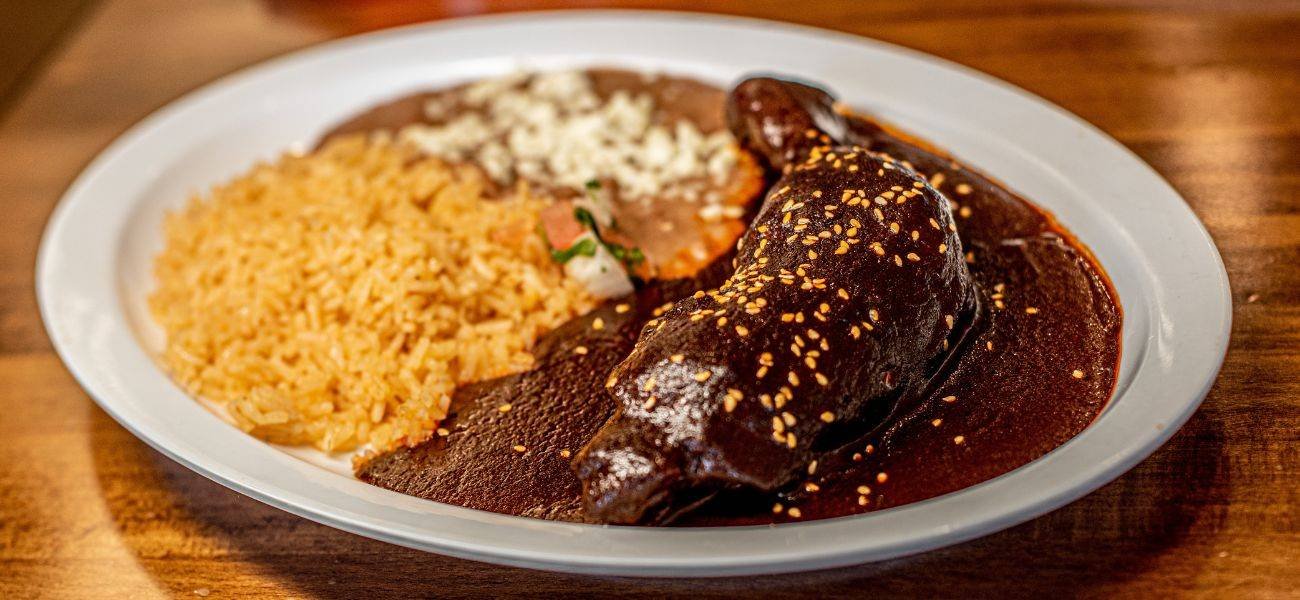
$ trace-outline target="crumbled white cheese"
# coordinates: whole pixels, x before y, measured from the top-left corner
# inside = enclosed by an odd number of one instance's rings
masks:
[[[688,200],[700,200],[699,188],[687,184],[725,183],[737,159],[734,141],[726,130],[706,135],[690,122],[680,121],[671,127],[653,124],[654,102],[650,95],[617,91],[604,101],[595,93],[589,76],[581,71],[560,71],[531,74],[518,73],[474,83],[463,91],[463,101],[470,109],[436,126],[414,125],[403,129],[400,135],[429,154],[451,160],[471,160],[479,164],[491,179],[507,185],[519,178],[580,190],[591,180],[615,181],[623,199],[647,198],[670,193]],[[436,102],[427,107],[431,117],[442,118],[447,108]],[[723,213],[711,208],[706,212],[715,218]],[[718,198],[704,197],[705,202],[714,202]]]

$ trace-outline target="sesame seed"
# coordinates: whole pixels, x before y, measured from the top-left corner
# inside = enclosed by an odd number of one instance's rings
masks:
[[[573,353],[579,355],[587,355],[588,351],[587,347],[579,345],[573,349]]]
[[[960,445],[964,443],[965,439],[965,437],[961,435],[958,435],[953,438],[954,443],[958,445]]]
[[[498,407],[498,411],[502,413],[508,413],[512,409],[512,405],[508,403],[503,403]]]
[[[899,255],[895,254],[893,258],[896,265],[901,267],[903,265],[903,261]]]
[[[656,377],[652,376],[647,378],[643,385],[643,391],[650,391],[654,389],[656,384]]]
[[[805,491],[810,493],[814,493],[820,491],[820,487],[816,483],[810,482],[806,482],[804,486]]]
[[[1075,379],[1083,379],[1085,375],[1085,373],[1081,370],[1075,369],[1077,370],[1073,370],[1072,375]]]
[[[956,401],[957,397],[953,395],[943,396],[942,401],[946,403],[952,403]]]
[[[827,423],[831,423],[835,420],[835,416],[831,411],[826,411],[820,414],[820,418],[823,422]]]
[[[522,453],[526,452],[527,448],[523,445],[513,445],[513,450],[519,453]]]
[[[888,479],[888,475],[884,472],[879,472],[876,477],[877,482],[884,484]]]
[[[628,312],[630,310],[630,306],[625,303],[620,303],[615,306],[616,313],[621,314]]]
[[[799,508],[793,507],[787,511],[790,517],[795,518],[801,518],[802,514]]]
[[[569,458],[571,455],[571,451],[568,449],[562,449],[559,451],[559,455],[563,458]]]
[[[654,407],[657,402],[657,396],[652,395],[642,404],[642,408],[647,411]]]
[[[591,325],[591,329],[599,331],[604,329],[604,321],[601,317],[597,317],[592,321]]]
[[[799,379],[797,375],[793,370],[788,373],[788,380],[791,385],[796,387],[799,386]]]
[[[955,186],[955,190],[957,194],[962,195],[967,195],[972,192],[972,188],[969,184],[962,183]]]
[[[1039,313],[1039,309],[1035,307],[1028,307],[1024,310],[1026,314],[1031,314],[1031,315]]]
[[[818,464],[818,460],[814,460],[809,463],[807,470],[808,475],[814,475],[816,472]]]
[[[937,427],[941,425],[942,421],[942,419],[940,419],[936,418],[931,421],[932,426]]]
[[[707,370],[702,370],[695,373],[694,378],[697,382],[702,382],[706,381],[711,377],[712,373]]]
[[[684,359],[684,354],[675,354],[670,357],[670,361],[676,364],[680,364]]]
[[[827,386],[829,382],[827,378],[819,372],[814,373],[814,377],[818,383],[822,386]]]
[[[437,435],[441,437],[445,437],[451,434],[448,429],[442,427],[438,427],[436,431]]]
[[[920,260],[920,258],[917,254],[913,253],[909,253],[905,256],[911,261],[915,262]]]
[[[785,509],[781,503],[775,503],[773,506],[772,511],[775,515],[780,513]]]

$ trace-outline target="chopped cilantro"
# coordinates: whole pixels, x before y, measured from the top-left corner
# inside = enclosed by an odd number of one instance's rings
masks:
[[[574,211],[574,217],[576,221],[590,231],[595,239],[586,238],[569,248],[561,250],[552,250],[552,256],[554,260],[562,264],[567,262],[575,256],[594,256],[598,243],[606,247],[612,255],[630,269],[644,261],[645,257],[642,251],[638,248],[629,248],[622,245],[605,240],[602,236],[594,215],[587,208],[577,207]],[[588,182],[589,189],[592,182]],[[596,182],[597,188],[600,183]]]
[[[634,247],[630,248],[617,244],[605,242],[605,244],[613,256],[630,268],[634,267],[645,260],[643,252],[638,248]]]
[[[552,250],[551,255],[554,261],[562,264],[566,263],[576,256],[585,256],[590,257],[595,255],[597,248],[597,242],[590,238],[584,238],[568,248],[557,250]]]
[[[599,234],[597,224],[594,215],[586,208],[579,207],[574,210],[575,220],[589,229],[599,238]]]

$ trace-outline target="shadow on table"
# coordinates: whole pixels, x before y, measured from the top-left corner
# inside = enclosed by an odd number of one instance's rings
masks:
[[[191,567],[177,569],[176,558],[206,561],[208,577],[249,575],[252,586],[264,578],[277,581],[290,590],[318,597],[359,598],[489,595],[541,596],[579,592],[592,595],[667,594],[701,597],[761,593],[827,596],[944,595],[983,596],[1010,592],[1067,596],[1109,587],[1149,570],[1163,550],[1177,544],[1193,525],[1213,527],[1231,487],[1222,465],[1223,424],[1199,412],[1168,445],[1119,480],[1061,510],[1009,530],[951,548],[884,563],[812,573],[727,579],[656,580],[566,575],[495,566],[414,551],[334,530],[270,507],[219,486],[156,453],[97,411],[101,423],[92,428],[96,471],[105,500],[124,541],[147,572],[174,591],[187,594],[200,585],[218,591],[238,592],[237,581],[201,581]],[[130,496],[120,493],[124,478],[135,478]],[[172,529],[158,536],[159,527]]]

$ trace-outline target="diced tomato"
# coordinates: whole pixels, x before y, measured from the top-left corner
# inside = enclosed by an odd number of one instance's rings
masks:
[[[560,200],[544,208],[540,214],[541,222],[548,241],[553,248],[558,250],[568,248],[580,237],[587,232],[583,224],[579,223],[574,216],[575,207],[572,201],[566,200]]]

